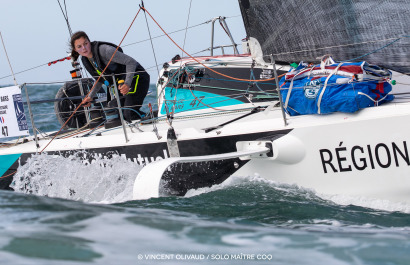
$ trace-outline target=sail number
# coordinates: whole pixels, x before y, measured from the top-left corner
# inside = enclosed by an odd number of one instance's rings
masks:
[[[201,103],[205,96],[200,96],[202,97],[197,98],[190,102],[192,103],[188,104],[193,107],[198,107],[200,103]]]
[[[2,126],[1,131],[3,136],[7,137],[8,135],[8,130],[7,126]]]

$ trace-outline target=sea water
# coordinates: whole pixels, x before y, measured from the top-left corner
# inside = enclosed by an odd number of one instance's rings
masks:
[[[76,156],[66,158],[41,154],[32,156],[25,165],[21,166],[15,176],[13,185],[17,192],[0,191],[0,264],[251,264],[410,264],[410,205],[353,197],[324,195],[293,185],[286,185],[263,179],[257,175],[232,177],[222,184],[197,190],[190,190],[185,197],[166,197],[132,201],[132,184],[141,167],[118,156],[109,161],[98,157],[91,163],[85,163]],[[52,98],[58,86],[36,86],[29,88],[34,101],[38,96]],[[49,116],[35,116],[36,125],[44,124],[43,131],[59,129],[58,123]],[[35,107],[51,114],[50,106],[44,105]]]

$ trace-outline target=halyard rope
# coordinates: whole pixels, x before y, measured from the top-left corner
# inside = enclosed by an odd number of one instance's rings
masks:
[[[144,11],[144,15],[148,32],[149,36],[149,38],[153,54],[155,62],[155,66],[156,66],[158,76],[160,75],[160,71],[158,65],[158,64],[154,47],[152,39],[152,37],[148,22],[147,17],[145,12]],[[142,7],[144,7],[144,4],[142,0],[141,1],[140,9]],[[157,96],[156,95],[156,100],[159,105],[159,100]]]
[[[175,95],[173,102],[173,105],[171,113],[166,116],[170,116],[170,120],[169,122],[172,127],[172,119],[174,115],[176,103],[176,99],[179,85],[179,77],[178,75],[177,84]],[[184,36],[183,49],[185,48],[187,32],[190,17],[192,2],[192,0],[190,2],[189,8],[186,25],[185,32]],[[179,69],[182,69],[182,60],[180,60],[180,66],[178,70],[179,73]],[[164,102],[165,100],[165,92],[164,94]],[[184,54],[182,52],[182,58]],[[159,101],[158,104],[159,106]],[[159,74],[158,75],[159,77]]]

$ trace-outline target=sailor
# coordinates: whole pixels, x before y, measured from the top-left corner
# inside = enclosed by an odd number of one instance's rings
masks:
[[[83,101],[84,107],[89,107],[91,102],[104,83],[110,88],[113,84],[113,79],[110,75],[115,75],[116,80],[119,84],[118,88],[120,93],[124,95],[121,99],[121,104],[124,108],[124,117],[129,122],[136,119],[140,119],[144,113],[139,110],[149,90],[150,77],[143,67],[133,58],[123,53],[121,48],[119,48],[105,72],[89,95]],[[72,35],[70,43],[71,45],[71,54],[74,60],[77,60],[80,55],[82,63],[91,76],[97,79],[105,68],[117,48],[115,44],[106,42],[96,41],[91,42],[86,33],[82,31],[78,31]],[[112,100],[108,106],[117,106],[116,101]],[[108,100],[112,98],[107,90]],[[125,80],[121,85],[121,80]]]

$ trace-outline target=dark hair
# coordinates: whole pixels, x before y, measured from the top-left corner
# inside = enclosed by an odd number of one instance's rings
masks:
[[[70,45],[71,51],[71,55],[75,62],[78,59],[79,55],[75,50],[74,43],[77,39],[79,39],[83,37],[90,41],[90,40],[87,34],[83,31],[77,31],[71,36]]]

